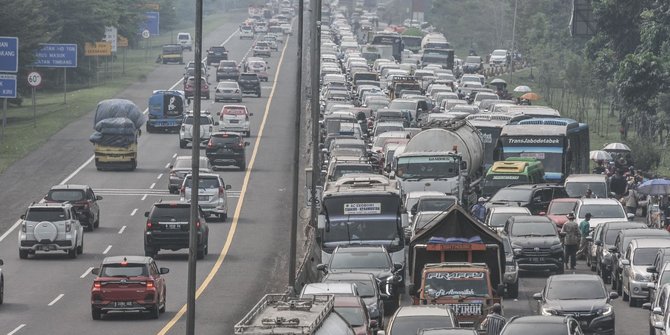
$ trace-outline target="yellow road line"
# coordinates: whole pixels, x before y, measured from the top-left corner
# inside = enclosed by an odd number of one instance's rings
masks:
[[[228,253],[233,240],[244,201],[251,173],[254,165],[269,113],[270,108],[279,79],[279,75],[283,61],[284,55],[288,45],[289,36],[285,43],[280,57],[278,63],[277,70],[275,74],[275,80],[265,108],[263,118],[257,136],[241,189],[239,199],[237,203],[230,229],[227,235],[226,241],[220,254],[213,267],[196,291],[196,298],[197,300],[214,278],[220,268]],[[164,335],[173,328],[176,323],[183,317],[187,310],[186,304],[184,304],[175,315],[156,335]]]

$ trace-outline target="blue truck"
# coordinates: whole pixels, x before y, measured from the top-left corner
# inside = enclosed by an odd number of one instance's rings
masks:
[[[148,120],[146,124],[146,129],[148,133],[164,131],[179,131],[182,124],[183,117],[188,105],[187,100],[183,92],[175,90],[161,90],[155,91],[149,99],[148,110]]]

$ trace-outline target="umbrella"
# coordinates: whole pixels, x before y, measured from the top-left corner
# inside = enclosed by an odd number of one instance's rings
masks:
[[[528,86],[522,85],[524,86],[518,86],[512,91],[519,93],[527,93],[532,92],[531,88]]]
[[[631,150],[628,146],[622,143],[609,143],[603,147],[603,150],[608,151],[623,151],[630,152]]]
[[[640,193],[650,195],[665,195],[670,194],[670,180],[662,179],[654,179],[646,181],[637,187],[637,191]]]
[[[609,161],[613,160],[611,154],[605,151],[601,150],[592,150],[594,151],[590,151],[590,155],[589,156],[591,160],[598,161]]]
[[[503,85],[507,84],[505,80],[498,78],[494,78],[496,79],[491,80],[490,84],[503,84]]]
[[[541,98],[538,94],[531,92],[527,93],[526,93],[521,96],[520,99],[524,99],[526,100],[533,101],[540,100]]]

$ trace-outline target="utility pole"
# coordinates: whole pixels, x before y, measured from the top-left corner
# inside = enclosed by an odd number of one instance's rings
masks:
[[[200,133],[201,99],[202,71],[202,32],[203,0],[196,0],[195,54],[194,58],[195,64],[195,85],[193,105],[192,150],[192,165],[190,213],[189,238],[188,272],[187,285],[187,320],[186,335],[195,335],[196,282],[196,263],[198,248],[198,229],[200,216],[198,202],[199,189]]]
[[[512,80],[513,67],[515,50],[515,31],[516,27],[517,11],[518,0],[515,0],[514,13],[513,23],[512,38],[512,43],[510,53],[510,60],[508,65],[509,69],[509,79],[508,84],[512,85],[511,84]]]
[[[320,133],[320,126],[319,122],[320,116],[319,93],[320,73],[320,29],[321,7],[321,0],[311,0],[310,26],[311,36],[310,44],[311,50],[310,58],[311,84],[311,99],[312,155],[312,177],[310,194],[311,200],[311,207],[310,224],[316,228],[317,214],[317,210],[319,199],[317,199],[317,186],[320,181],[319,151]]]
[[[302,99],[302,91],[303,41],[304,9],[304,0],[299,0],[299,6],[298,13],[299,17],[298,38],[298,48],[297,53],[298,67],[296,90],[296,102],[294,152],[294,165],[293,182],[292,201],[291,224],[290,235],[288,280],[289,292],[294,292],[296,278],[297,246],[297,235],[299,198],[300,148],[300,139],[302,135],[301,128],[301,119],[303,102]]]

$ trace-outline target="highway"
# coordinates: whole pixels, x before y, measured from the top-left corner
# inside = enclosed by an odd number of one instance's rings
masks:
[[[184,334],[187,272],[187,251],[162,251],[157,258],[157,265],[170,268],[167,278],[167,312],[155,321],[143,315],[114,315],[99,321],[92,321],[90,310],[90,290],[94,276],[89,273],[105,256],[124,255],[143,255],[144,212],[157,200],[177,198],[167,192],[168,165],[176,155],[190,155],[190,149],[179,149],[177,134],[144,134],[140,137],[138,170],[131,172],[98,172],[92,162],[93,147],[88,138],[92,131],[92,113],[63,129],[40,148],[15,164],[0,176],[0,209],[5,213],[0,224],[0,254],[5,263],[5,302],[0,308],[0,334],[71,334],[77,332],[104,334]],[[290,207],[286,200],[291,193],[292,146],[294,133],[296,62],[295,56],[296,42],[293,36],[269,59],[271,80],[262,84],[262,98],[245,97],[244,102],[253,114],[251,144],[247,149],[247,172],[231,168],[219,172],[226,183],[233,186],[229,194],[229,219],[225,223],[210,221],[209,255],[198,262],[197,275],[198,281],[197,334],[227,334],[243,314],[267,291],[283,291],[286,283]],[[88,184],[102,197],[100,229],[85,234],[84,254],[75,259],[68,259],[65,253],[42,254],[27,260],[18,260],[16,221],[31,201],[38,201],[52,185],[60,183]],[[115,96],[132,100],[144,111],[153,89],[181,88],[182,65],[161,65],[142,82],[138,82]],[[239,39],[236,28],[246,17],[246,12],[229,16],[218,29],[204,38],[203,49],[225,43],[231,59],[240,61],[249,54],[252,41]],[[225,104],[202,100],[203,108],[214,114]],[[214,85],[214,67],[210,67],[210,85]],[[193,53],[188,51],[184,57],[192,59]]]

